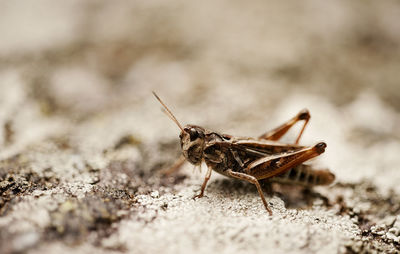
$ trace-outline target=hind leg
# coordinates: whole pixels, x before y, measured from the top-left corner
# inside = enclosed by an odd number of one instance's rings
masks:
[[[279,140],[288,130],[298,122],[301,121],[305,121],[303,126],[294,144],[298,144],[301,137],[304,131],[304,130],[308,123],[311,117],[309,112],[307,109],[303,109],[305,110],[300,111],[297,115],[288,121],[274,129],[270,131],[265,133],[258,138],[260,139],[264,139],[268,140],[275,141]]]

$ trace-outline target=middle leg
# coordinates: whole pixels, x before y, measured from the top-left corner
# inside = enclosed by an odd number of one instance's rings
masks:
[[[235,178],[247,181],[253,184],[257,187],[258,192],[267,211],[268,211],[269,215],[272,215],[272,212],[268,205],[266,201],[261,187],[258,181],[255,177],[244,173],[236,172],[235,172],[230,169],[226,171],[229,175]]]

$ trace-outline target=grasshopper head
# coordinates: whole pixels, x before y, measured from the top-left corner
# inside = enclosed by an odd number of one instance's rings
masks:
[[[201,127],[192,125],[187,125],[183,128],[182,126],[173,114],[155,92],[153,92],[154,95],[164,108],[166,113],[170,117],[172,121],[174,121],[179,128],[180,128],[181,132],[179,136],[182,150],[183,154],[187,160],[191,163],[195,165],[199,165],[202,161],[204,148],[205,144],[205,129]]]
[[[202,127],[191,125],[186,125],[181,132],[179,136],[180,138],[180,142],[183,154],[187,160],[191,163],[198,166],[201,162],[203,157],[203,153],[205,142],[205,131]]]

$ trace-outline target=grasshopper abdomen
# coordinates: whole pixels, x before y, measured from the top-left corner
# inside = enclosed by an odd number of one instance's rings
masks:
[[[303,185],[301,186],[311,187],[319,185],[329,185],[335,180],[335,176],[330,171],[326,170],[318,170],[314,169],[309,165],[301,164],[289,170],[283,174],[270,178],[269,181],[274,182],[292,184]]]

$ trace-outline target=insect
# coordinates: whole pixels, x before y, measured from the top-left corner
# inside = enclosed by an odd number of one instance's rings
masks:
[[[310,166],[303,163],[323,153],[327,146],[325,142],[320,142],[312,146],[303,146],[299,145],[299,141],[311,117],[309,111],[305,109],[301,111],[291,119],[278,127],[261,135],[257,138],[243,137],[237,137],[208,130],[202,127],[194,125],[187,125],[183,127],[157,94],[153,92],[154,95],[164,108],[168,116],[174,121],[181,131],[179,137],[183,156],[170,170],[174,170],[180,167],[186,160],[198,167],[204,161],[207,166],[207,172],[199,194],[193,197],[194,199],[203,197],[207,183],[210,178],[212,170],[226,176],[247,181],[255,185],[266,209],[271,216],[272,212],[267,203],[260,185],[260,181],[266,181],[304,185],[310,187],[317,185],[329,185],[334,181],[335,177],[329,170],[322,170],[314,169]],[[302,128],[296,140],[293,144],[279,143],[279,139],[294,125],[300,121],[304,121]]]

